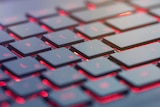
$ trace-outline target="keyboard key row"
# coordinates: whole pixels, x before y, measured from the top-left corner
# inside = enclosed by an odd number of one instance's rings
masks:
[[[113,3],[113,4],[103,7],[98,8],[94,10],[85,10],[77,12],[74,12],[73,11],[72,16],[79,20],[83,22],[89,22],[98,20],[106,18],[112,17],[125,12],[133,12],[134,10],[134,8],[126,4],[122,3]]]

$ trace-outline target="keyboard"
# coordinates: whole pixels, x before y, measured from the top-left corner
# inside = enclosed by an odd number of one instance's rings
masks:
[[[160,107],[160,51],[160,0],[0,0],[0,107]]]

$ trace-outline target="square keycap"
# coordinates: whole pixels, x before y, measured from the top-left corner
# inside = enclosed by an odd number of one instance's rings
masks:
[[[15,75],[19,77],[20,77],[33,74],[36,73],[41,72],[46,70],[47,69],[36,60],[30,57],[26,57],[24,58],[15,60],[4,63],[3,64],[2,66],[10,72]]]
[[[90,40],[92,41],[83,42],[72,46],[71,49],[71,50],[76,52],[83,56],[85,56],[87,58],[91,58],[96,57],[109,53],[113,52],[113,49],[107,45],[106,45],[100,41],[98,40]]]
[[[69,30],[62,30],[60,31],[56,31],[58,32],[51,33],[44,35],[42,39],[45,41],[47,41],[52,44],[56,46],[57,47],[61,47],[71,45],[76,43],[83,42],[83,39],[76,35],[73,31]]]
[[[116,71],[120,71],[120,66],[119,66],[106,58],[102,57],[103,58],[98,58],[92,59],[88,61],[84,61],[77,64],[77,67],[83,70],[87,73],[91,75],[96,77],[99,76],[105,75],[109,73],[115,72]]]
[[[57,67],[72,63],[76,62],[81,61],[80,57],[77,56],[69,50],[65,48],[60,48],[58,49],[49,51],[38,54],[38,57],[36,57],[40,60],[43,60],[48,64],[54,67]]]
[[[46,31],[41,28],[38,24],[34,23],[23,23],[25,24],[21,24],[9,27],[8,30],[10,32],[14,34],[20,38],[22,39],[35,36],[39,36],[38,35],[46,33]]]
[[[37,53],[46,51],[52,49],[42,41],[39,39],[35,37],[33,37],[31,38],[25,39],[20,41],[14,42],[9,44],[9,49],[16,51],[18,53],[23,56],[27,56],[32,55]]]
[[[64,28],[76,26],[78,23],[77,21],[67,16],[56,16],[54,17],[46,18],[42,20],[41,19],[41,23],[45,25],[51,29],[56,30],[64,29]]]
[[[76,30],[77,31],[83,34],[87,37],[91,39],[92,39],[104,36],[111,34],[115,33],[114,32],[112,29],[105,25],[99,22],[96,22],[88,24],[80,26],[79,26],[75,28]]]
[[[75,69],[73,67],[67,66],[66,67],[62,67],[55,70],[54,72],[50,71],[43,73],[43,77],[52,83],[60,87],[64,87],[72,84],[81,82],[87,79]]]

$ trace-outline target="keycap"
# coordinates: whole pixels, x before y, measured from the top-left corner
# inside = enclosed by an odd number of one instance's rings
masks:
[[[112,78],[105,78],[95,81],[88,81],[83,84],[83,87],[89,90],[97,96],[102,97],[111,95],[120,93],[124,93],[128,91],[128,88],[124,85],[120,84],[118,80],[117,81],[114,77]]]
[[[45,41],[46,41],[52,44],[57,47],[62,47],[72,45],[76,43],[79,43],[85,41],[83,39],[76,35],[77,34],[73,32],[73,31],[65,29],[66,30],[62,30],[52,33],[45,34],[42,39]]]
[[[9,48],[12,50],[16,51],[18,53],[23,56],[29,56],[37,53],[46,51],[51,49],[50,47],[40,40],[34,37],[32,38],[30,38],[19,41],[12,43],[9,44]]]
[[[34,94],[36,94],[42,91],[47,91],[49,88],[43,84],[42,84],[41,80],[37,77],[33,77],[35,78],[31,78],[25,79],[19,82],[11,81],[7,84],[7,88],[11,90],[12,92],[21,97],[28,97]]]
[[[40,60],[43,60],[48,64],[54,67],[58,67],[72,63],[76,62],[81,61],[81,59],[69,50],[65,48],[60,48],[58,49],[49,51],[38,54],[37,58]]]
[[[0,46],[0,63],[7,61],[12,60],[17,58],[16,55],[15,55],[6,48],[2,46]]]
[[[158,43],[153,43],[155,44],[144,45],[146,46],[139,47],[124,51],[117,53],[112,54],[110,55],[110,59],[111,59],[117,62],[126,66],[127,67],[131,67],[147,63],[157,60],[160,58],[160,44]]]
[[[72,67],[68,66],[64,67],[59,68],[52,72],[53,71],[49,71],[44,73],[43,74],[42,76],[49,81],[55,85],[59,87],[63,87],[73,84],[82,82],[86,80],[86,79],[82,74],[78,73],[78,71]]]
[[[135,14],[134,14],[127,16],[122,17],[114,18],[107,20],[106,21],[107,24],[116,28],[122,31],[124,31],[139,27],[146,25],[157,23],[157,20],[153,17],[147,14],[137,13]]]
[[[10,79],[9,76],[7,76],[1,69],[0,72],[0,81],[8,81]]]
[[[160,69],[154,65],[149,65],[149,66],[138,68],[140,69],[130,70],[127,72],[122,72],[118,74],[119,77],[123,79],[130,84],[136,87],[142,87],[156,82],[160,81]]]
[[[57,15],[57,11],[53,8],[44,8],[42,9],[38,9],[27,12],[27,16],[32,17],[36,19],[38,19],[48,17]]]
[[[71,0],[73,1],[69,1],[62,3],[60,3],[57,8],[62,10],[66,12],[70,12],[77,11],[83,9],[87,8],[86,7],[86,6],[85,2],[80,0],[81,1],[77,1]]]
[[[22,77],[36,73],[41,72],[46,70],[47,69],[36,60],[30,57],[26,57],[24,58],[15,60],[7,62],[2,64],[3,68],[7,70],[18,77]]]
[[[148,1],[144,0],[130,0],[131,3],[138,6],[142,8],[150,8],[155,7],[160,5],[160,0],[146,0]]]
[[[43,100],[45,99],[39,98],[35,98],[37,99],[32,99],[28,101],[27,101],[23,104],[15,104],[17,103],[11,104],[11,107],[52,107],[48,104],[47,103],[47,102]]]
[[[9,96],[7,96],[2,88],[0,88],[0,103],[4,102],[5,101],[9,101],[10,100]]]
[[[78,24],[77,21],[67,16],[57,16],[53,17],[47,18],[41,20],[41,24],[43,24],[50,28],[51,29],[55,30],[59,30],[70,27],[76,26]]]
[[[5,27],[17,24],[23,23],[28,21],[26,17],[24,15],[16,14],[14,15],[12,15],[0,16],[0,25],[1,25]]]
[[[104,38],[103,41],[105,43],[112,46],[113,47],[117,48],[121,50],[122,50],[138,46],[144,44],[149,43],[153,41],[159,40],[160,36],[159,35],[160,29],[159,31],[160,27],[160,24],[156,24],[154,25],[142,28],[139,29],[126,32],[123,32],[125,33],[109,36]]]
[[[137,94],[131,93],[125,97],[121,99],[110,103],[104,104],[103,105],[99,103],[100,104],[96,103],[95,105],[92,105],[92,107],[102,107],[100,106],[105,107],[117,107],[117,104],[120,107],[156,107],[160,104],[159,100],[160,96],[159,97],[160,91],[159,92],[160,88],[156,88],[154,89],[140,93]]]
[[[85,42],[84,42],[74,45],[72,45],[71,50],[78,53],[83,56],[87,58],[92,58],[100,56],[108,53],[112,53],[113,51],[113,49],[107,45],[106,45],[100,41],[98,40],[93,40]]]
[[[105,36],[107,35],[114,34],[114,31],[112,29],[105,25],[99,22],[95,22],[93,23],[92,23],[80,26],[76,27],[75,30],[81,33],[90,39],[92,39]]]
[[[82,104],[86,104],[91,102],[91,101],[90,97],[85,94],[84,93],[79,87],[75,87],[77,88],[72,88],[57,92],[50,92],[48,98],[59,105],[61,107],[66,107]]]
[[[100,58],[98,58],[92,59],[88,61],[84,61],[77,64],[77,67],[83,70],[87,73],[95,77],[106,75],[106,74],[111,73],[116,71],[120,71],[121,70],[120,67],[121,66],[119,66],[106,58],[102,57]]]
[[[91,3],[98,6],[101,5],[105,5],[110,4],[110,2],[114,1],[112,0],[89,0],[86,2]]]
[[[160,17],[160,8],[152,8],[154,9],[151,9],[150,8],[149,13],[154,15]]]
[[[34,23],[23,23],[25,24],[21,24],[9,27],[8,30],[10,32],[14,34],[20,38],[23,39],[36,36],[41,35],[47,32],[41,28],[38,24]]]
[[[12,37],[9,36],[6,32],[2,31],[0,31],[0,45],[8,43],[15,41]]]
[[[83,22],[90,22],[106,18],[112,17],[125,12],[133,12],[134,10],[135,9],[131,7],[126,4],[122,3],[113,3],[113,4],[106,6],[98,8],[94,10],[86,10],[75,12],[74,11],[71,15],[77,19]]]

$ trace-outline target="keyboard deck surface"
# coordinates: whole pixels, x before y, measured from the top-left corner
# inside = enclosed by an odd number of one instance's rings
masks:
[[[160,107],[160,90],[160,24],[160,0],[0,0],[0,107]]]

